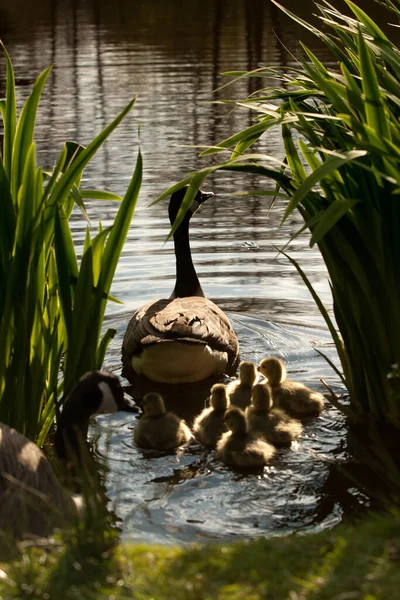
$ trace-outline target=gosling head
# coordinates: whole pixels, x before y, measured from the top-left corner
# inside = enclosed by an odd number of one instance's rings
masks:
[[[268,388],[265,384],[257,384],[253,387],[252,394],[252,404],[257,411],[269,411],[272,407],[272,401],[270,392]]]
[[[257,371],[256,367],[253,362],[247,361],[242,361],[239,366],[239,373],[240,383],[247,385],[252,386],[256,380],[257,375]]]
[[[224,412],[226,411],[229,403],[226,386],[223,384],[215,384],[211,389],[211,394],[210,403],[212,407],[215,411]]]
[[[238,435],[242,434],[246,434],[247,430],[247,425],[246,418],[244,412],[240,408],[236,407],[230,407],[226,412],[224,417],[224,421],[228,429],[232,431],[232,433]]]
[[[151,393],[148,393],[144,396],[142,405],[144,413],[147,416],[153,417],[158,416],[166,412],[164,401],[161,395],[152,391]]]
[[[263,376],[267,378],[270,385],[276,385],[280,383],[285,380],[286,376],[286,370],[285,366],[283,362],[280,358],[276,357],[269,357],[263,359],[260,364],[259,370]]]
[[[169,217],[172,224],[175,220],[181,206],[189,186],[185,186],[178,190],[171,195],[169,206]],[[201,204],[211,197],[214,196],[214,192],[204,192],[199,190],[193,200],[186,214],[187,216],[184,218],[190,218],[197,211]]]

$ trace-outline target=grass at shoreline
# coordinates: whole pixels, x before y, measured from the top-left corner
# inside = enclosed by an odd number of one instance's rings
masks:
[[[400,581],[400,513],[381,516],[371,516],[353,524],[342,524],[333,530],[311,535],[292,535],[274,539],[260,539],[255,541],[193,546],[188,548],[139,545],[121,545],[95,554],[85,553],[85,559],[69,544],[54,540],[35,546],[21,546],[19,555],[11,560],[0,562],[0,598],[5,600],[18,598],[53,599],[89,599],[182,600],[260,600],[266,598],[276,600],[303,600],[311,598],[323,600],[386,599],[398,597]]]

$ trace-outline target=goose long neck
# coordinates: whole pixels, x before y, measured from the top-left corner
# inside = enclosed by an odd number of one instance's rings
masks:
[[[172,297],[205,296],[200,283],[192,260],[189,237],[189,218],[185,218],[177,230],[174,235],[174,243],[176,262],[176,282]]]
[[[90,414],[83,412],[79,414],[74,413],[66,407],[61,415],[58,423],[54,441],[56,453],[60,459],[66,459],[70,457],[74,454],[79,457],[81,452],[82,446],[86,444]]]

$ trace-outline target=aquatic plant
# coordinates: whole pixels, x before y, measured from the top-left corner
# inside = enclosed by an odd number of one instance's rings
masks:
[[[251,72],[230,72],[235,81],[246,76],[281,81],[282,87],[275,89],[268,85],[241,102],[229,101],[231,105],[251,109],[255,123],[202,153],[208,155],[231,151],[229,160],[203,169],[166,191],[165,196],[184,183],[192,182],[191,197],[195,194],[198,183],[217,169],[258,175],[261,189],[247,193],[273,196],[288,200],[282,222],[297,208],[304,220],[303,228],[311,232],[310,245],[318,246],[329,272],[335,323],[299,264],[281,249],[300,274],[316,302],[329,328],[341,362],[342,372],[336,371],[349,391],[350,405],[333,400],[368,435],[369,462],[398,496],[400,489],[400,469],[390,458],[392,453],[380,451],[386,445],[377,441],[383,432],[400,430],[400,407],[397,380],[393,375],[393,365],[399,364],[400,354],[400,204],[400,50],[360,7],[346,0],[354,16],[344,15],[325,0],[316,5],[324,27],[320,29],[302,20],[275,2],[279,8],[318,37],[329,49],[337,62],[334,68],[327,67],[302,43],[304,54],[295,67],[261,68]],[[249,153],[249,148],[271,129],[281,127],[286,157],[280,165],[269,155]],[[400,4],[382,0],[382,4],[400,18]],[[266,189],[262,189],[262,181],[267,179]]]
[[[66,142],[50,174],[38,166],[34,133],[38,105],[50,68],[39,75],[19,115],[17,111],[15,81],[11,60],[3,46],[6,63],[6,97],[0,104],[3,126],[3,144],[0,166],[0,420],[42,444],[53,422],[57,403],[85,371],[101,368],[107,346],[115,332],[109,328],[102,336],[103,318],[115,269],[131,222],[141,184],[142,162],[139,152],[134,173],[124,198],[102,191],[80,189],[81,173],[96,152],[134,105],[133,99],[110,124],[85,148],[76,143]],[[87,218],[84,203],[85,198],[121,201],[112,227],[103,229],[100,223],[98,232],[92,237],[88,225],[80,264],[70,230],[69,219],[75,204],[82,210],[83,218]]]

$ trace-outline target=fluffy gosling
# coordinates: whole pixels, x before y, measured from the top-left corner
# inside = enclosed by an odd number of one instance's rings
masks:
[[[193,427],[193,432],[196,438],[204,445],[208,447],[214,447],[221,436],[227,429],[224,420],[224,416],[229,404],[226,385],[220,384],[216,384],[211,388],[210,407],[204,409],[195,419]]]
[[[263,359],[260,364],[259,370],[263,376],[267,378],[273,397],[273,403],[278,407],[287,411],[292,415],[298,418],[316,416],[322,412],[324,405],[324,397],[321,393],[314,391],[300,383],[292,381],[286,379],[286,369],[282,360],[276,357],[269,357]]]
[[[192,436],[190,429],[185,422],[172,412],[166,411],[164,401],[161,395],[157,393],[147,393],[143,399],[143,409],[144,413],[137,423],[134,433],[134,440],[137,445],[142,448],[149,448],[164,451],[168,451],[188,443]]]
[[[252,389],[257,377],[257,370],[255,364],[249,361],[244,361],[240,363],[239,370],[239,381],[234,381],[228,384],[228,394],[231,405],[236,406],[244,410],[250,403],[251,399]]]
[[[246,416],[250,433],[256,435],[260,435],[267,441],[276,446],[289,446],[302,432],[303,428],[300,422],[292,418],[281,409],[272,408],[272,400],[270,390],[266,384],[258,384],[253,387],[252,403],[246,410]]]
[[[231,407],[225,414],[225,423],[230,431],[224,433],[218,442],[216,448],[219,459],[226,465],[244,469],[265,466],[271,459],[275,453],[275,449],[272,445],[248,432],[246,419],[243,411],[237,407]]]

